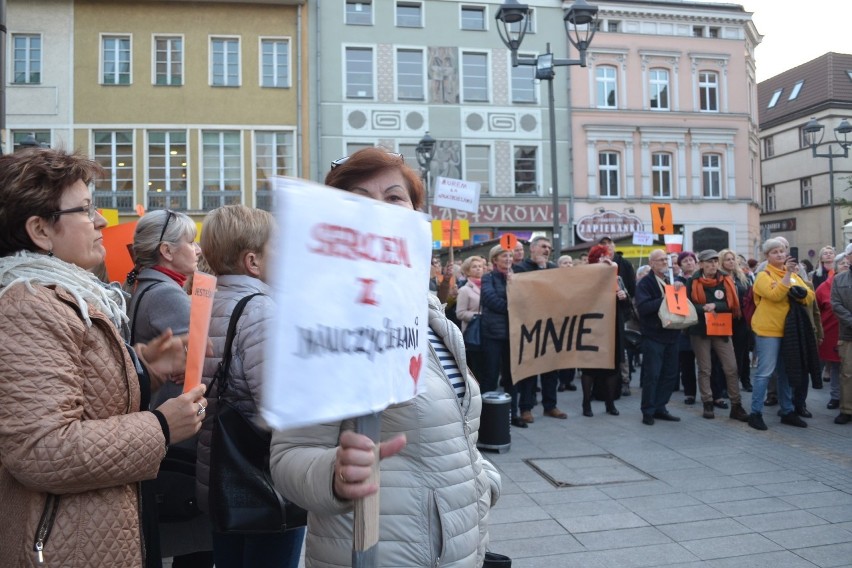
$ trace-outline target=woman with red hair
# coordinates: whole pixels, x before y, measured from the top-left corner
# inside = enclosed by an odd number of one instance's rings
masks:
[[[601,385],[607,414],[620,415],[614,404],[614,400],[620,381],[620,368],[624,355],[624,347],[622,338],[625,318],[624,310],[629,310],[630,299],[623,282],[621,278],[617,276],[616,285],[616,293],[617,303],[615,329],[615,354],[612,367],[607,369],[583,369],[581,377],[583,392],[583,400],[582,405],[583,415],[589,417],[593,416],[591,405],[592,390],[596,382]],[[588,264],[602,263],[614,266],[609,248],[601,245],[596,245],[588,252]]]

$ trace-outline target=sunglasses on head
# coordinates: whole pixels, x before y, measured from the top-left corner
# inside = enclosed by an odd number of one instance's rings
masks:
[[[331,162],[331,169],[335,169],[337,167],[344,165],[350,158],[350,156],[346,156],[341,158],[340,158]],[[402,154],[394,152],[386,152],[392,156],[398,158],[404,162],[404,157]]]
[[[166,209],[167,214],[158,242],[159,243],[163,242],[163,239],[168,226],[171,219],[175,214],[172,210]]]

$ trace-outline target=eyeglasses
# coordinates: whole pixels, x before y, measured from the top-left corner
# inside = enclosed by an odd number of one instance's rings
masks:
[[[341,158],[340,158],[331,162],[331,169],[335,169],[336,167],[344,165],[350,158],[350,156],[346,156]],[[391,156],[398,158],[404,162],[404,157],[402,154],[393,152],[386,152]]]
[[[158,240],[158,244],[162,242],[171,218],[176,214],[169,209],[166,209],[167,215],[166,219],[163,226],[160,236]]]
[[[74,213],[87,213],[88,220],[93,222],[97,219],[98,210],[94,203],[90,202],[88,205],[56,211],[49,214],[49,216],[57,218],[62,215]]]

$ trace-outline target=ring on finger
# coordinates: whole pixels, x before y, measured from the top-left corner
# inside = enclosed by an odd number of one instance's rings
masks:
[[[338,477],[341,482],[345,484],[348,483],[346,479],[343,474],[342,469],[338,471]]]
[[[199,407],[197,412],[196,415],[198,416],[202,416],[206,411],[206,405],[205,407],[201,402],[197,403]]]

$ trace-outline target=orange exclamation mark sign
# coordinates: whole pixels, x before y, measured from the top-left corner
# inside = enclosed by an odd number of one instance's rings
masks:
[[[671,204],[666,203],[658,204],[651,204],[651,216],[653,228],[653,232],[656,234],[674,234],[674,229],[673,225]]]

